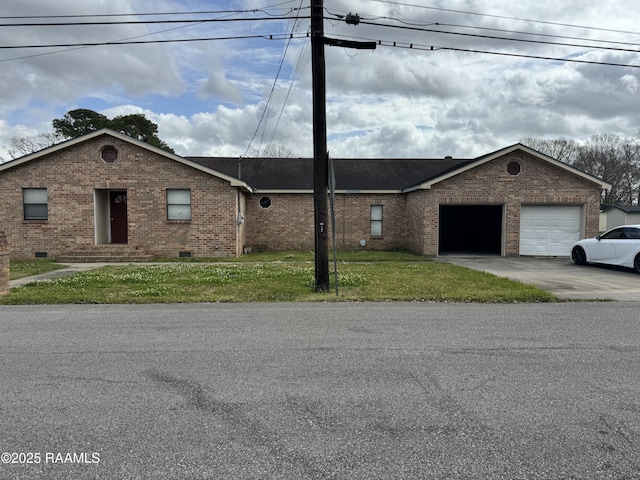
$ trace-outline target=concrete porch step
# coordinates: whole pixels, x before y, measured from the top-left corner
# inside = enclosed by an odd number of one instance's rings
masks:
[[[86,247],[69,251],[56,257],[56,261],[64,263],[83,263],[106,262],[143,262],[150,261],[154,258],[153,254],[148,253],[139,247],[127,245],[96,245],[94,246]]]

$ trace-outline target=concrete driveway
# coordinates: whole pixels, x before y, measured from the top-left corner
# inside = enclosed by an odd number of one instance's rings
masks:
[[[568,258],[546,257],[511,257],[460,255],[445,255],[437,258],[438,261],[446,262],[477,270],[485,271],[500,276],[535,285],[564,299],[607,299],[623,301],[640,301],[640,274],[631,270],[602,266],[577,266]]]

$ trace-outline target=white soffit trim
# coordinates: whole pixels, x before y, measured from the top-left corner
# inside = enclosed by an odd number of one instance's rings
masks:
[[[251,193],[260,194],[312,194],[315,192],[311,189],[254,189]],[[366,190],[338,189],[334,192],[337,194],[348,194],[352,195],[363,194],[400,194],[405,193],[401,190]]]
[[[611,184],[583,172],[528,147],[521,144],[515,144],[482,157],[476,161],[454,171],[427,181],[423,183],[403,190],[406,193],[422,189],[429,189],[434,185],[448,179],[498,158],[518,150],[525,152],[537,158],[598,185],[604,190],[609,190],[612,188]]]

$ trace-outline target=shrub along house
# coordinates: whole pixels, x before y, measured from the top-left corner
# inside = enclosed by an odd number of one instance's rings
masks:
[[[12,257],[48,256],[63,260],[140,260],[155,257],[198,256],[202,257],[237,256],[247,247],[257,250],[313,249],[313,224],[312,159],[275,159],[199,157],[181,157],[109,130],[101,130],[0,165],[0,228],[6,232]],[[519,144],[473,159],[335,159],[336,195],[335,207],[337,248],[342,249],[407,249],[427,256],[452,252],[483,253],[499,255],[568,255],[572,241],[597,234],[600,194],[609,184]]]

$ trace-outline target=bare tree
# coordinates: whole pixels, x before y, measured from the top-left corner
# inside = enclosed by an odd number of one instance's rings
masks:
[[[544,139],[528,138],[522,139],[521,143],[553,158],[571,165],[584,172],[601,179],[612,185],[611,190],[603,192],[602,202],[606,204],[625,204],[630,205],[637,204],[640,187],[640,133],[632,138],[624,138],[614,134],[606,134],[594,135],[583,144],[562,138],[556,139]]]
[[[10,140],[10,145],[8,152],[12,159],[27,155],[49,147],[57,143],[63,139],[60,136],[52,132],[48,133],[41,133],[36,135],[23,137],[12,137]]]
[[[637,192],[640,179],[638,172],[640,165],[640,144],[637,138],[625,139],[613,134],[604,134],[600,135],[593,135],[584,145],[580,147],[578,157],[574,163],[575,167],[592,175],[604,180],[612,185],[611,189],[603,194],[603,203],[610,204],[634,204],[638,201]]]
[[[577,156],[578,148],[578,144],[573,140],[569,140],[564,138],[552,139],[545,139],[528,137],[521,140],[520,143],[557,160],[569,164],[574,162]]]
[[[254,149],[249,156],[257,158],[259,157],[264,158],[293,158],[297,156],[290,149],[283,145],[271,144],[261,150]]]

